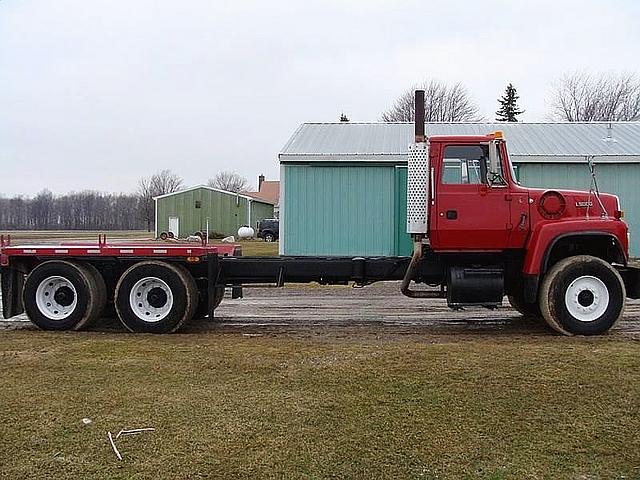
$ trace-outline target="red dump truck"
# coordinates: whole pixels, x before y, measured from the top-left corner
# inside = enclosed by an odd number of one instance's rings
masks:
[[[106,305],[111,303],[124,326],[134,332],[172,333],[191,319],[213,314],[228,287],[235,297],[242,296],[242,285],[305,283],[366,285],[378,281],[401,280],[400,292],[412,298],[444,298],[452,309],[474,306],[493,308],[501,305],[505,294],[516,311],[544,319],[554,330],[566,334],[598,335],[609,330],[622,316],[626,298],[640,298],[640,270],[628,265],[628,229],[617,197],[592,188],[588,191],[529,189],[517,183],[505,140],[499,131],[479,136],[436,136],[426,139],[424,133],[424,92],[416,92],[415,142],[408,148],[407,229],[414,241],[414,254],[410,257],[246,257],[234,245],[182,244],[109,244],[104,236],[95,244],[44,245],[14,246],[4,237],[0,245],[0,267],[4,318],[9,318],[25,312],[34,325],[50,330],[80,330],[101,316]],[[430,287],[417,289],[412,284],[424,284]]]

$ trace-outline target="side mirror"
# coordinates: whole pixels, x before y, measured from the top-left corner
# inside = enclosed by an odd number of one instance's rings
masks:
[[[487,180],[490,186],[496,184],[502,186],[506,184],[503,175],[499,161],[498,152],[498,145],[496,141],[491,141],[489,144],[489,162],[487,174]]]
[[[488,173],[498,173],[498,158],[497,145],[495,141],[491,141],[489,144],[489,168]]]

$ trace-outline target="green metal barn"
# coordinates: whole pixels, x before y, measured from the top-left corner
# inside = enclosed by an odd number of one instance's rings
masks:
[[[215,232],[225,235],[235,235],[239,227],[245,225],[256,226],[257,221],[267,218],[273,218],[273,212],[274,206],[268,202],[245,195],[216,189],[206,186],[197,186],[191,188],[155,197],[155,233],[157,238],[161,232],[173,232],[176,237],[184,237],[199,231],[206,231],[208,223],[209,232]]]
[[[286,255],[409,255],[412,250],[410,238],[406,233],[406,159],[408,146],[413,140],[413,123],[352,123],[305,123],[298,128],[279,155],[281,172],[280,227],[280,253]],[[595,155],[597,177],[600,190],[618,194],[631,232],[631,255],[640,257],[640,122],[577,123],[426,123],[426,135],[463,135],[484,134],[497,130],[504,132],[510,154],[522,184],[531,187],[589,189],[590,176],[585,157]]]

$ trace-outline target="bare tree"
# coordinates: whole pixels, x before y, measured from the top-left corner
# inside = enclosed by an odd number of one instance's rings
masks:
[[[138,194],[140,201],[140,207],[142,215],[147,227],[147,231],[151,231],[151,227],[155,218],[155,212],[154,197],[177,191],[183,185],[183,180],[177,175],[169,170],[165,169],[149,177],[141,178],[138,183]]]
[[[210,179],[206,184],[210,187],[236,193],[249,190],[251,187],[247,179],[237,173],[229,171],[224,171],[216,174],[214,178]]]
[[[450,85],[434,80],[430,80],[414,86],[402,93],[391,107],[382,113],[381,120],[387,122],[413,122],[415,117],[414,104],[414,90],[419,89],[425,89],[425,120],[429,122],[438,121],[476,121],[481,120],[478,109],[471,99],[465,87],[460,83]]]
[[[564,76],[552,87],[551,114],[552,118],[571,122],[578,121],[631,121],[640,119],[640,79],[634,74],[605,74],[593,75],[582,72],[578,72]]]

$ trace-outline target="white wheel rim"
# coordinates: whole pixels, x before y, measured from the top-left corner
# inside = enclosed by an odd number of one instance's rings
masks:
[[[565,295],[565,304],[568,311],[573,317],[582,322],[588,322],[596,320],[602,316],[608,308],[610,296],[606,285],[598,278],[591,276],[582,276],[575,279],[569,286]]]
[[[77,305],[77,293],[75,287],[67,278],[59,276],[50,276],[40,282],[36,290],[36,305],[41,314],[52,320],[63,320],[69,317],[73,312]]]
[[[134,284],[130,292],[130,306],[134,314],[140,319],[146,322],[154,323],[163,320],[169,313],[173,305],[173,296],[170,287],[162,280],[156,277],[145,277]]]

